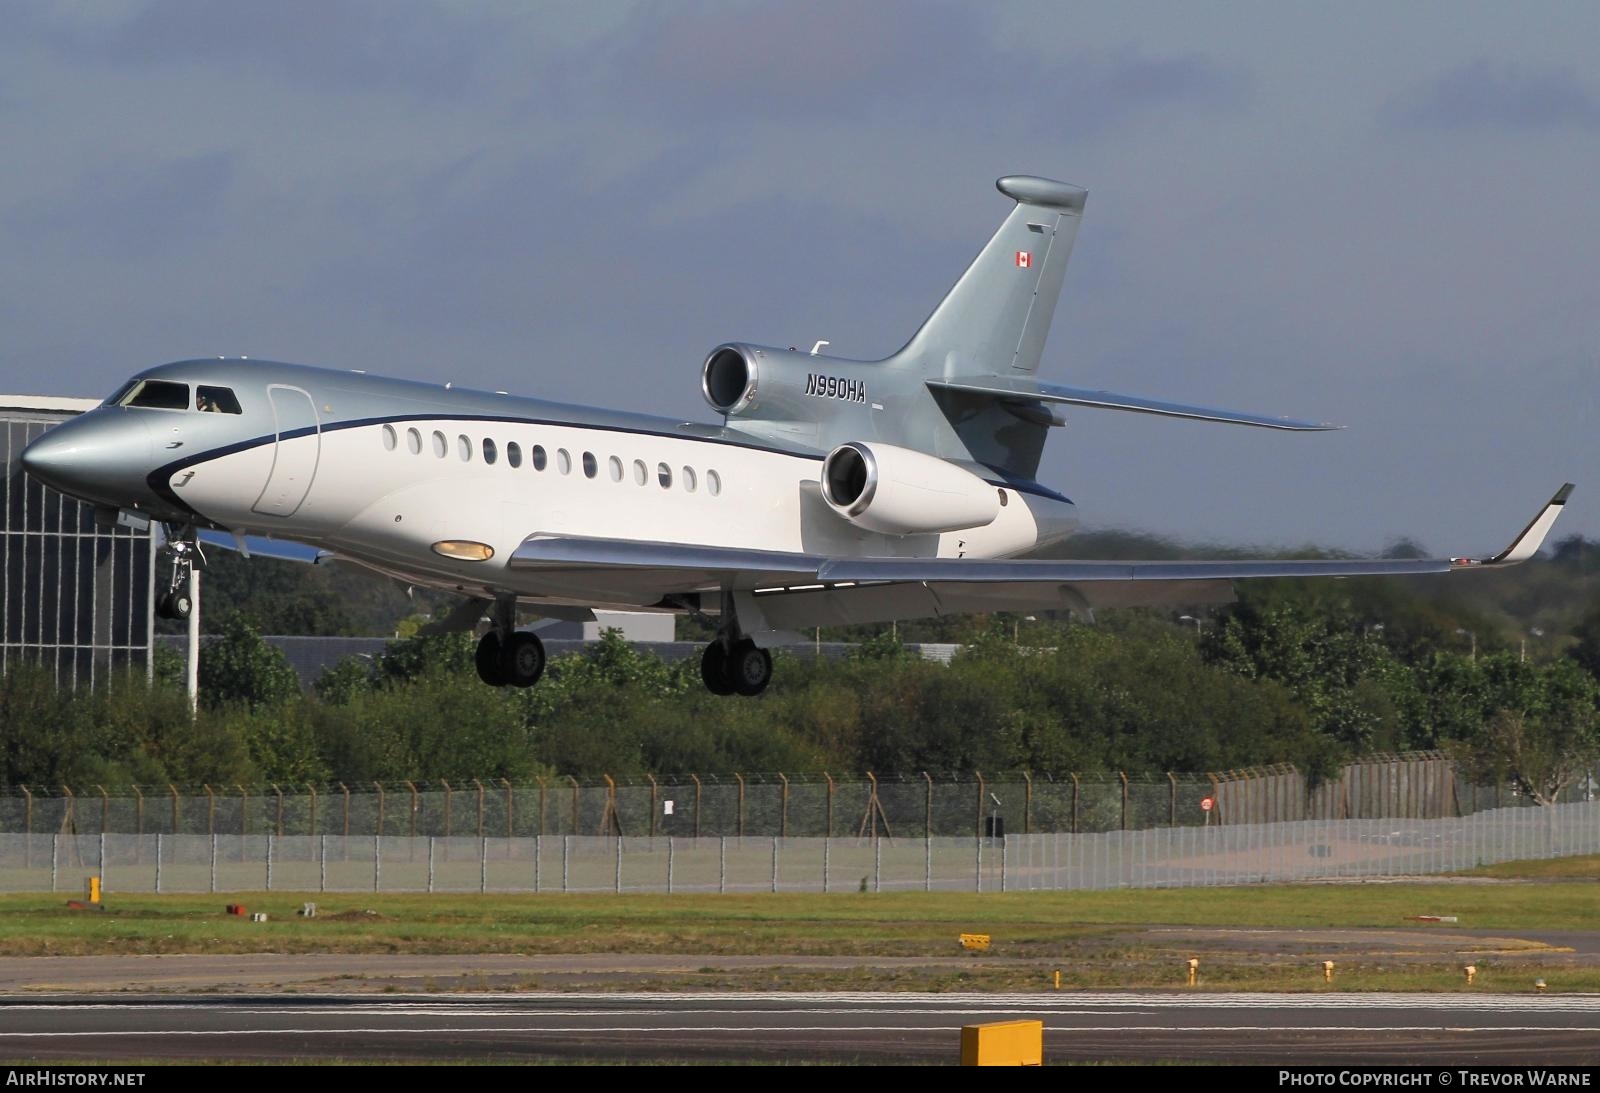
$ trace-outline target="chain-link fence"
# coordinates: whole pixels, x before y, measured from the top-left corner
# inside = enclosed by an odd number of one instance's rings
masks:
[[[0,835],[0,891],[81,891],[88,877],[98,876],[107,892],[615,892],[619,893],[1078,890],[1226,885],[1352,877],[1413,877],[1450,872],[1502,861],[1600,853],[1600,801],[1535,808],[1495,808],[1464,817],[1412,820],[1309,820],[1262,824],[1162,827],[1125,831],[969,837],[590,836],[164,835]]]
[[[1449,817],[1535,803],[1507,787],[1472,785],[1443,755],[1420,753],[1375,757],[1347,765],[1337,777],[1317,784],[1289,765],[1202,774],[930,774],[844,776],[768,774],[667,775],[639,780],[552,778],[529,784],[483,781],[314,786],[15,787],[0,796],[0,831],[40,834],[229,835],[523,838],[552,836],[837,838],[842,837],[994,837],[1009,834],[1084,833],[1324,819]],[[1565,802],[1593,799],[1600,781],[1597,770],[1580,779],[1558,799]]]

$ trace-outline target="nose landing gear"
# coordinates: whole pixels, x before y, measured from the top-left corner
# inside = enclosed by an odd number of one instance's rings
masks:
[[[168,530],[168,539],[164,550],[172,555],[172,568],[167,591],[158,596],[155,606],[157,616],[166,619],[179,620],[188,619],[193,609],[191,576],[196,567],[204,569],[205,559],[195,536],[195,528],[189,526],[177,531]]]

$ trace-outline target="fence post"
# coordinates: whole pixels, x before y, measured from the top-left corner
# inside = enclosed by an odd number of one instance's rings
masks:
[[[345,783],[339,782],[339,787],[343,795],[343,826],[342,833],[344,838],[348,840],[350,833],[350,792]]]
[[[139,786],[133,785],[131,787],[136,799],[136,834],[142,836],[143,832],[144,810],[144,798]]]
[[[308,783],[309,801],[308,834],[314,836],[318,834],[316,821],[317,805],[317,792],[314,784]]]
[[[380,781],[375,780],[374,784],[377,795],[377,812],[375,833],[381,834],[384,828],[385,810],[385,792]]]
[[[436,838],[432,835],[428,835],[427,870],[427,891],[432,894],[435,884],[435,848]]]
[[[1215,774],[1208,772],[1207,777],[1211,783],[1214,810],[1219,825],[1226,822],[1223,797],[1220,792],[1220,782]]]
[[[779,772],[778,776],[781,782],[780,828],[779,838],[787,838],[787,813],[789,801],[789,782],[785,774]]]
[[[667,894],[671,895],[673,891],[674,869],[674,838],[669,834],[667,837]]]
[[[106,834],[103,829],[99,832],[97,859],[97,872],[100,877],[102,892],[106,891],[107,874],[106,863]]]
[[[874,852],[874,876],[873,889],[875,893],[881,892],[881,857],[882,841],[875,838],[873,842]]]
[[[775,894],[778,890],[779,854],[780,839],[774,836],[771,847],[772,857],[771,888],[771,892]]]
[[[724,893],[726,889],[726,836],[719,836],[719,893]]]
[[[211,788],[208,784],[203,784],[203,790],[207,797],[207,833],[214,837],[216,833],[215,824],[215,795]]]
[[[828,773],[824,772],[827,786],[825,820],[826,824],[825,837],[831,839],[832,835],[835,786],[834,781]]]
[[[1174,773],[1170,771],[1167,774],[1170,786],[1169,801],[1169,815],[1168,826],[1176,826],[1177,802],[1178,795],[1177,782]]]
[[[248,834],[248,794],[245,788],[242,784],[236,783],[236,787],[239,791],[241,796],[241,816],[240,835],[242,837]],[[241,856],[243,853],[243,845],[241,842]]]
[[[217,883],[218,837],[213,831],[210,836],[210,892],[215,893],[217,889]]]
[[[381,891],[381,834],[374,832],[373,839],[374,864],[373,885],[374,894]]]
[[[656,835],[658,805],[658,784],[654,774],[647,774],[651,786],[648,830],[648,835],[652,840]]]
[[[569,860],[571,836],[562,836],[562,892],[569,891]]]
[[[744,835],[745,803],[745,783],[742,773],[734,772],[738,788],[737,793],[736,828],[736,835],[742,839]]]
[[[830,890],[830,861],[831,837],[824,837],[823,856],[823,891],[826,895]]]
[[[410,792],[410,817],[408,829],[410,838],[415,838],[419,808],[419,795],[415,784],[408,780],[404,782]]]
[[[925,892],[931,892],[932,866],[932,850],[931,835],[925,838],[925,881],[924,888]]]
[[[1129,782],[1125,772],[1118,771],[1121,785],[1121,821],[1120,828],[1123,832],[1128,830]]]
[[[572,793],[571,810],[571,825],[569,830],[573,834],[577,834],[580,829],[579,815],[580,811],[580,787],[575,777],[569,775],[568,779],[571,784]]]
[[[1031,805],[1033,793],[1033,785],[1030,772],[1023,770],[1022,775],[1024,779],[1025,789],[1023,831],[1025,835],[1031,833]]]
[[[477,800],[477,834],[480,839],[485,838],[486,834],[485,825],[485,794],[484,787],[478,779],[474,778],[473,783],[476,788]]]
[[[615,866],[614,891],[619,895],[622,890],[622,873],[623,839],[619,832],[615,839]]]
[[[983,818],[986,790],[986,783],[980,771],[975,771],[978,785],[975,830],[975,838],[981,839],[983,835]]]
[[[31,836],[32,830],[33,806],[33,796],[30,790],[25,785],[20,787],[25,797],[25,833]]]
[[[924,839],[931,839],[931,818],[933,803],[933,781],[930,774],[925,769],[922,773],[926,783],[924,829]]]
[[[699,775],[691,773],[691,778],[695,788],[695,798],[693,830],[693,836],[698,839],[701,833],[701,809],[702,787]]]
[[[480,834],[480,893],[487,892],[487,837]]]
[[[326,842],[327,836],[325,835],[313,836],[318,840],[319,852],[319,891],[325,892],[327,884],[327,854]]]
[[[546,780],[542,777],[536,779],[538,787],[538,817],[537,836],[542,837],[545,833],[546,799]]]
[[[1079,804],[1080,786],[1079,777],[1075,772],[1071,772],[1070,776],[1072,784],[1071,807],[1071,833],[1077,834],[1079,830]]]
[[[270,892],[272,887],[274,836],[270,831],[267,836],[266,857],[266,878],[265,882],[266,890]]]
[[[58,869],[60,833],[52,834],[51,845],[51,892],[58,891]]]
[[[75,796],[69,785],[63,784],[62,789],[67,801],[65,821],[66,830],[76,835],[77,829],[75,802]]]
[[[284,809],[283,793],[280,787],[276,784],[271,784],[276,796],[276,835],[282,837],[284,833],[284,825],[283,821]]]
[[[509,779],[502,777],[501,781],[505,791],[506,833],[508,839],[514,837],[514,802],[513,789]]]
[[[109,796],[104,786],[97,784],[102,804],[100,826],[100,830],[102,833],[106,831],[109,825]]]
[[[156,841],[155,884],[155,890],[157,894],[161,894],[162,888],[161,863],[162,853],[162,833],[157,833],[155,837]]]

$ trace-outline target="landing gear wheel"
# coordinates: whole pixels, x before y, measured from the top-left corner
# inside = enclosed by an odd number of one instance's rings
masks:
[[[502,681],[513,686],[524,688],[533,686],[542,675],[546,662],[546,654],[541,640],[536,634],[525,631],[518,631],[511,634],[504,646],[500,661]]]
[[[475,665],[480,679],[489,686],[499,687],[507,683],[502,660],[502,644],[498,635],[492,631],[480,639],[475,654]]]
[[[156,606],[156,613],[160,618],[175,620],[187,619],[192,612],[193,601],[187,590],[165,593],[158,598]]]
[[[702,680],[709,691],[715,695],[730,695],[734,693],[734,687],[728,675],[726,651],[721,641],[715,640],[705,648],[702,658],[701,669]]]
[[[757,696],[766,689],[772,677],[772,663],[770,653],[747,638],[736,643],[728,655],[725,664],[726,675],[734,690],[742,696]]]

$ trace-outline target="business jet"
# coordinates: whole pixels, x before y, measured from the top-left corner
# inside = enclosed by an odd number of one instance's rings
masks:
[[[98,407],[37,438],[21,456],[28,474],[96,507],[97,519],[155,519],[163,524],[172,573],[158,612],[185,618],[202,537],[299,543],[402,580],[464,597],[440,628],[471,629],[487,614],[492,623],[477,645],[476,667],[485,684],[527,687],[539,680],[546,658],[538,635],[517,627],[518,604],[550,617],[587,620],[598,609],[716,615],[718,632],[701,657],[703,682],[715,694],[759,695],[773,676],[769,646],[799,629],[961,613],[1227,601],[1235,579],[1476,571],[1517,563],[1535,554],[1573,488],[1565,485],[1508,548],[1491,558],[1163,561],[1033,560],[1023,556],[1068,537],[1078,522],[1072,501],[1035,479],[1045,439],[1071,405],[1290,431],[1315,431],[1333,426],[1041,383],[1035,377],[1087,196],[1084,190],[1044,178],[1008,175],[996,187],[1015,204],[986,246],[904,347],[884,360],[858,361],[810,350],[728,342],[713,348],[700,369],[700,389],[722,424],[698,424],[344,371],[246,359],[186,360],[140,371]]]

